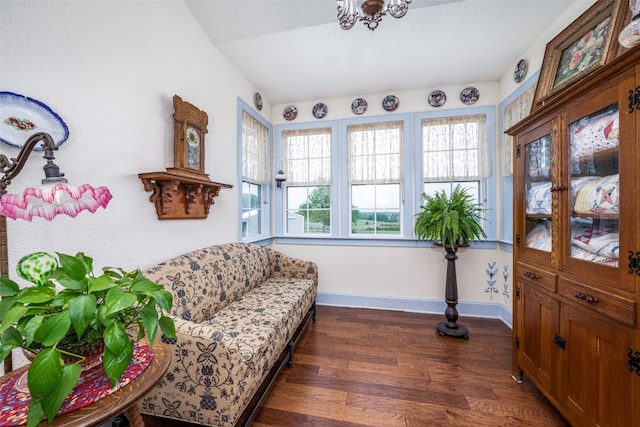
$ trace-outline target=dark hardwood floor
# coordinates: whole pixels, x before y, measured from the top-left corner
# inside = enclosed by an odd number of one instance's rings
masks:
[[[318,426],[337,427],[373,426],[436,427],[492,427],[533,426],[538,427],[569,426],[562,416],[526,377],[523,384],[517,384],[511,377],[511,330],[499,320],[460,317],[459,322],[469,329],[469,340],[438,336],[434,326],[445,316],[391,311],[318,306],[317,321],[311,323],[295,351],[293,368],[284,370],[253,423],[253,427],[277,426],[288,427]],[[186,423],[177,423],[152,417],[144,417],[148,426],[193,426]]]
[[[434,326],[445,316],[389,311],[318,306],[317,322],[311,324],[295,351],[293,368],[284,371],[256,418],[252,426],[409,426],[414,427],[459,426],[569,426],[563,417],[527,379],[520,386],[511,377],[511,330],[499,320],[468,318],[459,319],[470,331],[470,340],[438,336]]]

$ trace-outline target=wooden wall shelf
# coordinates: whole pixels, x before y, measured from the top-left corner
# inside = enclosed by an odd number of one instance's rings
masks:
[[[210,207],[215,203],[215,199],[222,188],[232,188],[232,185],[214,182],[208,179],[208,175],[193,171],[176,168],[167,168],[167,172],[152,172],[138,174],[144,185],[145,191],[152,192],[150,200],[155,206],[158,219],[206,219],[209,213]]]

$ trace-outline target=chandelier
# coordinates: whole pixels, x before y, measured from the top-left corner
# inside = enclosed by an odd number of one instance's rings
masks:
[[[384,15],[388,14],[395,18],[400,18],[404,16],[408,10],[408,6],[412,0],[337,0],[338,10],[338,18],[341,28],[345,30],[351,29],[357,20],[363,21],[366,26],[372,31],[377,28]]]

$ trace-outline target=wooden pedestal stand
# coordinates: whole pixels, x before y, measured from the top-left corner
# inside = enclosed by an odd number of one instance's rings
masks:
[[[446,287],[445,292],[445,298],[447,305],[445,312],[446,322],[441,322],[436,325],[436,329],[441,336],[445,336],[462,337],[468,340],[468,331],[466,327],[457,323],[458,316],[458,312],[456,308],[458,301],[457,280],[456,273],[455,261],[458,257],[455,250],[448,244],[444,246],[446,252],[445,257],[447,260]],[[457,245],[458,248],[463,245]]]

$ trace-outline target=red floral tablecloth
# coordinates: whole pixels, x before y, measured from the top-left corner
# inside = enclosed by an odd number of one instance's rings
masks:
[[[148,344],[134,343],[134,351],[132,360],[127,369],[114,387],[104,373],[78,385],[66,399],[59,413],[61,415],[89,405],[113,393],[128,384],[145,370],[150,364],[153,358],[153,354]],[[31,397],[30,394],[17,391],[15,387],[16,381],[20,375],[27,367],[18,370],[10,377],[0,384],[0,427],[26,424],[27,412]]]

